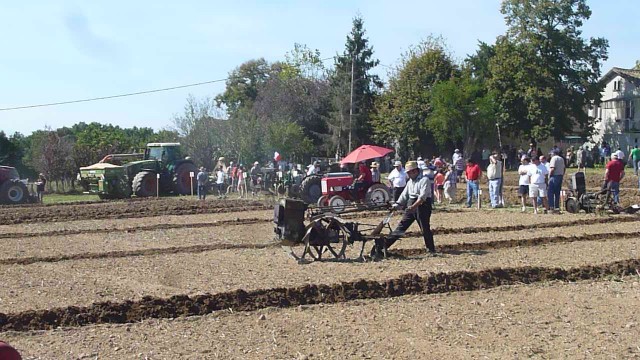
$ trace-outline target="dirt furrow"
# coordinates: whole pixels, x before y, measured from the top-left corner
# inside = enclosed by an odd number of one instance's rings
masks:
[[[273,241],[272,243],[244,244],[222,243],[185,246],[176,246],[160,248],[150,248],[137,250],[81,253],[55,256],[10,258],[0,259],[0,265],[27,265],[37,263],[51,263],[64,261],[97,259],[120,258],[143,256],[153,256],[173,254],[200,253],[218,250],[241,249],[262,249],[281,246]],[[613,239],[626,239],[640,237],[640,231],[636,232],[602,233],[587,234],[572,236],[547,236],[525,239],[500,240],[479,242],[438,245],[436,250],[441,253],[454,254],[465,252],[492,250],[517,247],[528,247],[552,244],[585,241],[603,241]],[[401,256],[405,257],[425,254],[425,248],[403,248],[390,250],[391,256]],[[419,233],[407,233],[407,235],[419,236]]]
[[[228,225],[247,225],[259,223],[267,223],[274,220],[271,218],[248,218],[244,219],[235,219],[206,222],[174,223],[162,223],[158,224],[134,226],[115,229],[64,229],[36,232],[14,232],[0,233],[0,239],[9,239],[39,237],[64,236],[72,235],[102,233],[148,231],[188,228],[201,228],[214,227]],[[610,217],[594,218],[533,224],[523,224],[503,226],[494,226],[476,227],[472,226],[455,228],[445,227],[437,227],[432,229],[435,234],[468,234],[480,232],[502,232],[559,227],[564,227],[608,223],[622,223],[640,221],[640,217],[636,216],[620,216],[616,217]],[[384,214],[380,212],[374,213],[365,213],[346,215],[341,218],[347,220],[358,219],[381,218]],[[407,237],[417,235],[414,233],[407,233]],[[220,212],[232,212],[239,211],[234,209],[227,211]]]
[[[105,219],[138,218],[167,215],[207,214],[272,209],[272,206],[256,201],[229,201],[217,200],[198,202],[192,199],[147,199],[146,201],[103,203],[97,203],[78,205],[70,204],[51,206],[38,206],[19,208],[0,209],[0,224],[40,223],[66,221],[94,219]]]
[[[152,318],[170,318],[208,314],[215,311],[230,309],[234,311],[252,311],[269,307],[277,307],[281,308],[312,304],[333,304],[359,299],[373,299],[393,297],[414,294],[430,294],[480,290],[507,285],[555,281],[575,282],[581,280],[602,278],[608,276],[623,276],[637,273],[640,263],[640,259],[630,259],[593,266],[584,266],[567,269],[540,267],[496,268],[479,271],[460,271],[449,273],[434,273],[422,277],[415,274],[407,274],[381,282],[362,279],[357,281],[328,285],[316,285],[312,284],[288,288],[272,288],[249,291],[239,290],[223,293],[192,296],[178,295],[167,298],[145,297],[138,301],[110,302],[95,303],[86,307],[74,306],[47,310],[27,311],[10,314],[0,314],[0,331],[15,331],[44,330],[62,327],[74,327],[105,323],[130,323]]]

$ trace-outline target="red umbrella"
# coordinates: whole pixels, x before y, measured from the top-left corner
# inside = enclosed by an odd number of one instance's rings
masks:
[[[373,145],[362,145],[350,153],[344,158],[342,159],[341,164],[352,163],[356,163],[367,160],[382,157],[389,153],[393,152],[394,150],[386,148]]]

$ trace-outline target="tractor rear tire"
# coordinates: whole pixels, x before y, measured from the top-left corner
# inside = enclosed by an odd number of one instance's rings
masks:
[[[0,187],[0,203],[9,204],[18,204],[23,203],[27,201],[29,197],[29,193],[24,183],[19,180],[6,180]]]
[[[157,184],[156,173],[149,171],[142,171],[136,174],[132,182],[132,189],[134,194],[138,197],[149,197],[157,195]]]
[[[318,200],[322,195],[321,180],[321,176],[317,175],[311,175],[304,178],[300,186],[300,197],[305,203],[310,204],[316,204]]]
[[[195,177],[192,182],[192,179],[189,173],[193,172],[195,176],[198,172],[198,170],[194,163],[187,162],[178,166],[175,171],[173,179],[173,193],[180,195],[190,195],[196,192],[196,181]],[[193,189],[191,188],[193,183]]]
[[[389,189],[384,184],[378,183],[373,183],[368,189],[366,193],[365,198],[366,203],[372,203],[378,205],[389,203],[391,197]]]

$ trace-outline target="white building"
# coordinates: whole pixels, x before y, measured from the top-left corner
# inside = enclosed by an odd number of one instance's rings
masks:
[[[614,67],[604,75],[601,81],[606,85],[601,94],[601,104],[589,110],[589,115],[596,118],[595,131],[591,142],[598,143],[604,141],[608,142],[613,149],[620,147],[625,153],[629,154],[629,149],[635,145],[640,145],[640,115],[636,112],[636,108],[640,108],[640,70],[625,69]]]

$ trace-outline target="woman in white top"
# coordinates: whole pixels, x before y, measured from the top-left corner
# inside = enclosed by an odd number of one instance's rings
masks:
[[[529,163],[529,158],[527,155],[523,155],[521,159],[521,164],[518,169],[519,177],[519,181],[518,185],[519,185],[518,193],[521,198],[522,212],[526,212],[526,198],[529,192],[529,178],[528,174],[530,162]]]

